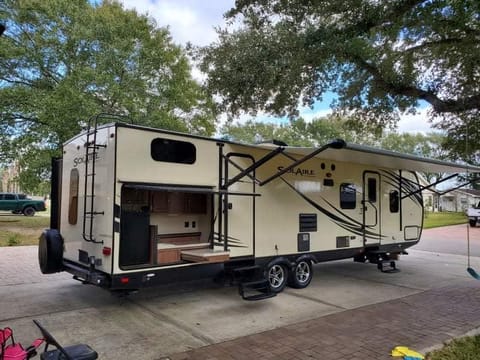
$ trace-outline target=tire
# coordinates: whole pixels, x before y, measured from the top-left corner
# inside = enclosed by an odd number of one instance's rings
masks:
[[[33,207],[29,206],[28,206],[23,209],[23,214],[26,216],[34,216],[35,214],[35,209]]]
[[[311,261],[307,260],[300,260],[291,270],[289,276],[288,284],[290,287],[299,289],[306,288],[310,283],[313,277],[313,267]]]
[[[63,270],[62,261],[63,263],[63,239],[58,231],[54,229],[46,229],[42,234],[40,238],[38,250],[38,258],[41,271],[44,274],[49,274],[59,272]]]
[[[469,220],[469,223],[470,227],[475,227],[477,222],[476,220]]]
[[[266,278],[269,284],[270,290],[275,293],[279,293],[283,291],[286,285],[288,276],[286,266],[282,264],[278,263],[274,263],[269,265],[266,269]]]
[[[367,255],[366,257],[365,253],[362,253],[357,255],[353,257],[354,262],[356,262],[365,263],[367,260]]]

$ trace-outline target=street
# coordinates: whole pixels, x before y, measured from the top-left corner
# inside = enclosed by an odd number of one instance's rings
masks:
[[[0,327],[8,326],[14,329],[17,340],[26,345],[40,335],[31,320],[37,319],[63,344],[82,342],[89,344],[99,353],[101,359],[128,359],[133,352],[138,359],[158,359],[166,355],[228,340],[327,315],[399,298],[450,285],[474,281],[467,272],[465,225],[440,229],[424,230],[422,241],[396,263],[401,272],[389,274],[378,271],[375,265],[358,263],[348,260],[317,264],[312,282],[308,288],[301,290],[287,288],[283,293],[272,299],[255,302],[242,301],[234,287],[220,287],[207,280],[147,289],[126,298],[114,297],[107,291],[77,282],[67,274],[41,275],[37,263],[37,250],[36,246],[0,248]],[[480,228],[471,228],[470,232],[472,251],[471,266],[480,270]]]
[[[480,227],[471,227],[466,224],[445,227],[441,227],[425,230],[424,229],[420,243],[415,246],[415,250],[422,250],[442,253],[462,255],[467,255],[468,250],[467,231],[470,236],[470,254],[477,257],[480,256]]]

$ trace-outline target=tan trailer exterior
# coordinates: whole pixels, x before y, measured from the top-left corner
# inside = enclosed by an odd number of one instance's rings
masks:
[[[131,290],[166,281],[175,281],[189,274],[204,274],[202,269],[209,269],[212,274],[227,270],[240,273],[260,273],[268,282],[268,293],[278,293],[287,284],[300,288],[308,285],[313,274],[312,263],[348,258],[376,263],[381,270],[386,260],[393,267],[395,257],[420,240],[424,211],[420,185],[415,170],[421,171],[430,169],[457,172],[465,169],[455,164],[424,159],[357,146],[338,141],[319,149],[297,148],[271,144],[247,145],[118,123],[91,128],[66,143],[54,188],[57,207],[51,232],[44,234],[40,252],[41,267],[44,272],[69,271],[79,280],[115,290]],[[62,244],[62,250],[55,250],[57,241]]]

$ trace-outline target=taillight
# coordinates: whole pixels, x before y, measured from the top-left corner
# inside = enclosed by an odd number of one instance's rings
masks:
[[[109,247],[103,247],[102,252],[102,254],[106,256],[110,256],[111,254],[111,248]]]
[[[122,277],[121,279],[120,277],[120,282],[123,284],[128,284],[129,282],[129,278],[127,277]]]

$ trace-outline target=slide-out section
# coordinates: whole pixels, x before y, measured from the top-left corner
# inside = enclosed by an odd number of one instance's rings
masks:
[[[193,191],[189,188],[183,190],[178,188],[130,186],[122,187],[120,249],[120,267],[125,270],[136,268],[160,266],[167,266],[190,263],[209,262],[222,262],[229,259],[229,253],[222,251],[214,251],[212,244],[213,213],[212,208],[213,194],[209,191],[202,192],[199,188]]]

